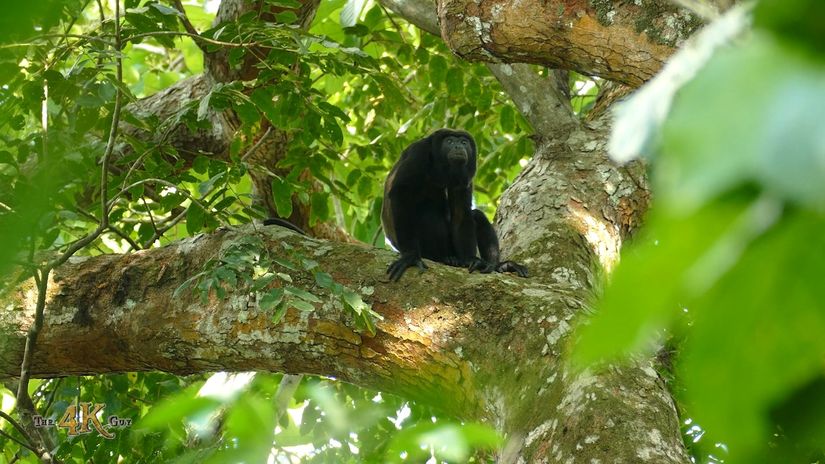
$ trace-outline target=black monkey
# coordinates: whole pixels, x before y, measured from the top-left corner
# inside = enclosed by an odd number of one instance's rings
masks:
[[[430,135],[415,142],[406,148],[390,172],[385,183],[382,222],[386,237],[402,255],[387,268],[391,281],[398,281],[408,267],[426,268],[422,257],[449,265],[468,268],[470,272],[514,272],[523,277],[527,277],[527,267],[511,261],[500,262],[499,243],[494,229],[482,212],[472,207],[473,178],[476,172],[476,144],[469,133],[441,128]]]

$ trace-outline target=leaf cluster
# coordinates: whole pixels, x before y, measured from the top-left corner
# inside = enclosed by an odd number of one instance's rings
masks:
[[[825,334],[825,234],[825,150],[824,135],[825,55],[817,44],[821,34],[809,24],[825,21],[819,1],[782,2],[766,0],[756,6],[756,27],[735,44],[721,49],[677,95],[655,150],[652,169],[656,202],[643,233],[627,250],[604,295],[596,305],[599,313],[580,329],[581,343],[575,348],[580,361],[614,360],[628,353],[649,352],[658,348],[660,339],[671,337],[677,349],[674,386],[694,430],[703,429],[707,436],[698,443],[700,460],[714,451],[713,443],[724,443],[724,462],[811,462],[822,458],[825,423],[821,404]],[[788,18],[804,10],[809,17],[791,33]]]

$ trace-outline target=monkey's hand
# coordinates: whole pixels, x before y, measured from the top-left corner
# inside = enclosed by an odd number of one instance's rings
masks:
[[[490,273],[498,269],[495,265],[477,257],[472,259],[468,266],[467,266],[470,273],[477,271],[484,273]]]
[[[495,268],[496,271],[501,273],[508,272],[516,273],[519,276],[525,278],[529,276],[526,266],[516,263],[513,261],[505,261],[498,264]]]
[[[391,281],[398,281],[405,272],[407,268],[415,266],[423,272],[427,267],[421,258],[417,253],[402,253],[400,258],[389,265],[387,272]]]

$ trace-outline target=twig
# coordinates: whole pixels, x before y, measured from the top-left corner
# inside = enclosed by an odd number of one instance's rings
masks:
[[[241,158],[241,161],[245,161],[248,157],[258,150],[265,140],[268,138],[272,131],[272,126],[269,126],[264,134]]]
[[[55,401],[57,392],[59,387],[62,382],[63,378],[58,378],[54,383],[52,391],[50,393],[49,398],[45,407],[43,410],[44,414],[45,417]]]
[[[140,199],[146,209],[148,215],[152,226],[154,231],[157,232],[158,229],[152,213],[150,208],[143,195],[141,195]]]
[[[83,238],[75,242],[59,257],[47,264],[47,270],[49,271],[63,264],[78,251],[86,246],[98,237],[109,226],[109,219],[108,214],[110,207],[107,197],[107,188],[110,159],[114,150],[115,140],[117,136],[122,102],[122,94],[120,87],[116,86],[115,102],[109,136],[101,165],[101,221],[96,229]],[[115,45],[116,77],[118,82],[122,82],[122,56],[120,52],[121,43],[120,30],[120,13],[119,0],[115,2]]]
[[[105,16],[103,6],[101,0],[96,0],[97,5],[98,5],[100,19],[101,27],[105,20]]]
[[[0,411],[0,416],[11,424],[15,429],[19,431],[24,438],[30,443],[33,443],[31,438],[23,427],[9,415],[2,411]]]
[[[148,240],[144,243],[143,248],[148,248],[166,232],[177,224],[186,216],[187,211],[185,208],[179,215],[172,219],[162,227],[156,231],[153,237]]]
[[[402,30],[385,6],[379,2],[378,4],[386,16],[390,21],[399,34],[403,43],[405,44],[407,43]]]
[[[223,46],[233,48],[240,48],[258,46],[263,46],[259,43],[240,43],[226,42],[213,39],[197,34],[193,34],[189,32],[175,31],[155,31],[153,32],[143,33],[130,36],[127,40],[131,41],[139,39],[166,35],[190,37],[198,41],[206,42],[210,44]],[[269,48],[276,48],[274,47],[266,47]]]
[[[382,227],[378,227],[375,232],[373,237],[370,243],[374,246],[377,246],[376,243],[380,234],[382,230]]]
[[[205,206],[202,202],[175,184],[165,180],[156,178],[147,178],[135,182],[126,187],[119,192],[112,198],[111,203],[112,203],[129,190],[137,186],[147,183],[157,183],[174,189],[178,192],[197,205],[206,212],[208,212],[209,208]],[[223,225],[227,226],[229,225],[222,221]]]
[[[130,237],[124,232],[118,228],[111,224],[108,224],[108,230],[109,230],[126,241],[135,249],[140,249],[139,245]],[[89,212],[82,209],[77,209],[81,214],[86,217],[96,221],[97,219],[94,215]]]
[[[45,301],[50,269],[47,264],[47,268],[40,271],[35,271],[34,275],[38,294],[37,299],[34,322],[27,333],[23,359],[21,366],[21,371],[17,394],[17,408],[22,422],[27,423],[31,422],[35,413],[34,405],[28,393],[28,384],[30,377],[30,368],[32,361],[37,337],[43,325]],[[38,435],[38,441],[34,442],[30,435],[26,434],[30,443],[39,445],[35,453],[39,458],[47,462],[51,462],[51,457],[48,451],[52,448],[45,437],[37,429],[33,429],[33,434]]]
[[[120,87],[116,87],[115,102],[108,142],[103,157],[101,165],[101,221],[96,229],[70,246],[61,256],[47,263],[43,269],[34,273],[34,278],[38,291],[34,321],[27,334],[17,393],[17,407],[23,422],[30,421],[34,415],[35,409],[31,398],[28,393],[28,386],[31,375],[31,369],[37,338],[43,326],[46,297],[50,272],[67,261],[74,254],[97,238],[109,225],[108,217],[109,207],[107,199],[107,190],[109,163],[117,135],[122,101],[122,94]],[[118,82],[122,82],[122,64],[120,32],[120,5],[118,0],[115,4],[115,52],[116,74]],[[35,429],[39,437],[38,448],[35,452],[41,460],[48,462],[54,461],[49,451],[53,448],[47,435],[41,433]]]
[[[173,4],[177,10],[181,13],[180,18],[185,30],[190,34],[202,38],[187,16],[183,5],[181,0],[173,0]],[[196,40],[195,42],[198,47],[202,52],[206,54],[211,53],[203,45]]]
[[[1,429],[0,430],[0,434],[10,440],[19,444],[19,445],[28,449],[37,455],[40,454],[38,450],[33,447],[29,444],[22,441],[12,436]]]

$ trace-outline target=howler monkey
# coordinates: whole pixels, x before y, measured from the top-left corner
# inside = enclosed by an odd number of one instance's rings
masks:
[[[514,272],[523,277],[527,277],[527,267],[511,261],[500,262],[499,242],[494,229],[482,212],[472,207],[473,178],[476,171],[476,145],[469,133],[440,128],[430,135],[415,142],[406,148],[390,172],[385,183],[382,216],[382,224],[387,238],[402,255],[389,266],[387,273],[392,281],[398,281],[407,268],[415,266],[423,270],[427,267],[421,259],[425,258],[453,266],[468,268],[470,272]]]

